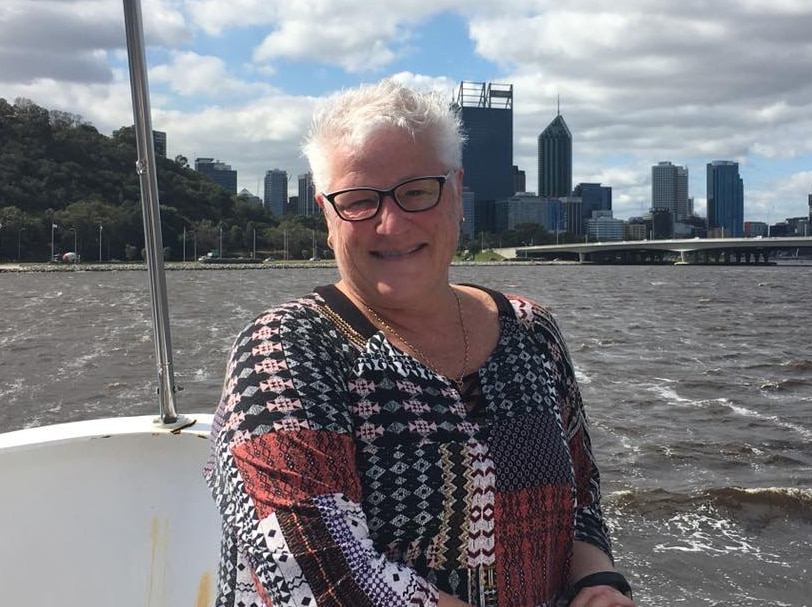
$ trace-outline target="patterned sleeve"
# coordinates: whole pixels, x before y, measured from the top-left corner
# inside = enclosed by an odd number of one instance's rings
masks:
[[[315,298],[306,298],[266,312],[239,334],[231,350],[221,399],[212,431],[212,453],[204,472],[224,522],[217,605],[298,606],[435,606],[438,597],[436,588],[407,568],[384,558],[369,538],[366,518],[360,507],[361,485],[355,462],[352,421],[347,407],[346,381],[352,358],[352,347],[319,312]]]
[[[572,360],[557,322],[549,310],[534,302],[525,300],[525,304],[531,306],[536,335],[546,348],[557,349],[559,355],[552,357],[558,361],[558,374],[564,393],[561,399],[561,414],[573,464],[576,486],[575,539],[595,545],[612,559],[611,541],[601,508],[600,474],[592,450],[587,418],[578,384],[576,379]]]

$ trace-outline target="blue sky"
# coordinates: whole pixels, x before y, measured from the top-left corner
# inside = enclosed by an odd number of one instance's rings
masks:
[[[153,126],[168,133],[168,155],[215,157],[238,170],[239,187],[256,192],[266,169],[281,168],[294,175],[307,170],[298,148],[317,98],[340,88],[390,75],[415,86],[453,96],[462,80],[514,85],[514,162],[527,173],[528,190],[536,190],[536,137],[555,116],[557,97],[574,138],[574,182],[600,182],[613,188],[615,217],[625,218],[646,212],[651,197],[651,166],[665,160],[689,167],[690,191],[699,215],[705,212],[705,164],[714,160],[736,160],[745,185],[745,219],[773,222],[807,214],[807,197],[812,191],[812,42],[809,35],[812,7],[808,0],[721,0],[698,11],[692,5],[661,0],[574,0],[565,4],[548,0],[415,0],[411,2],[340,0],[311,0],[301,3],[261,0],[142,0],[148,54]],[[123,33],[123,11],[119,0],[4,0],[0,13],[0,96],[10,101],[23,96],[45,107],[77,113],[105,134],[132,122]]]

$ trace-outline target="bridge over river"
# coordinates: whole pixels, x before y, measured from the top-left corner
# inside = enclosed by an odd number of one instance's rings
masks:
[[[684,239],[621,241],[530,246],[494,250],[507,259],[566,260],[611,264],[658,264],[667,263],[690,264],[769,264],[779,252],[786,252],[792,257],[803,249],[807,254],[812,253],[812,236],[798,237],[760,237],[750,238]]]

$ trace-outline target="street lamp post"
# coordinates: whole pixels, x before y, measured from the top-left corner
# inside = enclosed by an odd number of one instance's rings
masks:
[[[219,258],[222,259],[224,258],[223,251],[223,229],[221,224],[219,227]]]
[[[20,228],[18,232],[18,234],[17,261],[21,261],[21,236],[22,232],[26,231],[26,228]]]
[[[75,256],[74,261],[75,264],[78,259],[77,242],[77,232],[76,228],[70,228],[70,231],[72,231],[74,236],[74,243],[73,252]]]
[[[103,227],[101,223],[99,226],[99,262],[103,261],[102,260],[102,237]]]

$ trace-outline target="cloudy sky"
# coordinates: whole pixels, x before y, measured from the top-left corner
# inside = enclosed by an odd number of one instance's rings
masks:
[[[688,167],[696,211],[705,215],[705,165],[712,160],[738,160],[745,191],[745,219],[773,222],[806,214],[812,179],[812,8],[811,0],[430,0],[142,0],[148,55],[153,127],[168,132],[168,156],[215,157],[238,170],[239,187],[258,193],[265,170],[279,167],[295,175],[307,169],[298,148],[316,100],[336,89],[389,76],[454,97],[462,80],[514,85],[514,163],[527,172],[528,190],[536,190],[536,137],[556,115],[557,103],[573,134],[574,182],[599,182],[613,187],[615,217],[640,216],[650,206],[652,165],[665,160]],[[44,107],[77,113],[105,134],[133,122],[127,73],[121,0],[2,0],[0,7],[0,96],[10,102],[23,96]]]

